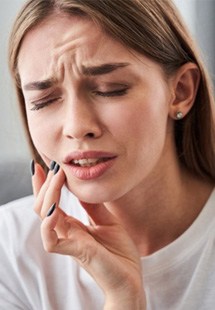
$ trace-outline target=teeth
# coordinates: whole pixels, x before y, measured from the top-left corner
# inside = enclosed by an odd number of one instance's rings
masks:
[[[72,163],[76,165],[83,166],[81,167],[86,167],[95,165],[100,161],[102,160],[100,159],[94,159],[88,158],[90,159],[85,159],[73,160]]]

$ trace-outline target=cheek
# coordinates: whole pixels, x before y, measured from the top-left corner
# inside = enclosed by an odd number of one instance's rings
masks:
[[[162,102],[159,103],[152,100],[139,100],[136,102],[131,102],[122,106],[114,106],[114,109],[109,108],[105,108],[104,119],[108,128],[112,135],[118,140],[127,144],[131,143],[132,144],[141,143],[141,141],[147,142],[151,144],[153,143],[153,139],[157,140],[160,136],[165,134],[168,114],[168,110],[167,106]]]
[[[129,171],[130,178],[134,175],[134,182],[143,178],[151,172],[161,158],[166,146],[168,110],[166,107],[165,100],[159,101],[148,100],[134,103],[131,109],[129,106],[122,110],[120,115],[117,113],[112,113],[111,122],[111,127],[112,133],[116,138],[118,143],[124,146],[126,159],[124,162],[126,163],[126,167],[125,171]]]
[[[28,124],[31,137],[35,147],[40,154],[44,154],[49,157],[48,155],[53,153],[56,146],[56,135],[57,137],[56,130],[57,126],[51,120],[51,118],[44,118],[41,114],[40,116],[38,111],[33,111],[35,112],[27,114],[28,120]]]

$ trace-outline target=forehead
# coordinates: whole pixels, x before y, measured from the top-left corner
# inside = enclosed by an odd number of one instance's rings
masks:
[[[104,35],[102,31],[90,18],[84,17],[71,16],[64,14],[58,14],[56,15],[51,15],[49,16],[26,34],[23,41],[21,49],[21,53],[24,53],[25,49],[31,48],[37,50],[42,47],[46,49],[49,47],[56,49],[66,45],[70,43],[70,42],[78,44],[82,41],[86,41],[90,39],[92,40],[96,40],[103,35]],[[90,32],[92,34],[89,36]]]
[[[21,76],[21,80],[33,73],[35,79],[42,77],[46,79],[46,75],[50,75],[50,71],[59,70],[61,64],[67,62],[73,63],[78,67],[79,65],[90,66],[91,62],[95,65],[99,65],[102,61],[113,62],[118,55],[122,56],[122,54],[126,56],[128,53],[127,49],[118,42],[110,37],[101,30],[101,28],[88,18],[64,15],[54,15],[47,18],[33,29],[28,32],[24,38],[20,51],[18,61],[18,70]]]

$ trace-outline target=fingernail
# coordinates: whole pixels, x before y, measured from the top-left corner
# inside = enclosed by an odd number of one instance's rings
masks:
[[[54,170],[56,163],[55,161],[51,161],[49,169],[52,171]]]
[[[54,203],[49,210],[47,214],[47,217],[51,216],[55,210],[56,206],[56,203]]]
[[[56,175],[60,168],[60,165],[56,164],[54,168],[54,175]]]
[[[30,166],[30,170],[32,177],[35,173],[35,161],[33,160],[31,160]]]

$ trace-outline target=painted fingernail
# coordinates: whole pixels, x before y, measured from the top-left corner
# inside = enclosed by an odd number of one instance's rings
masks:
[[[51,161],[49,169],[52,171],[54,170],[56,163],[55,161]]]
[[[56,203],[54,203],[49,210],[47,214],[47,217],[51,216],[55,210],[56,206]]]
[[[35,173],[35,161],[33,160],[31,160],[30,166],[30,170],[32,177]]]
[[[56,164],[54,168],[54,175],[56,175],[60,168],[60,165]]]

